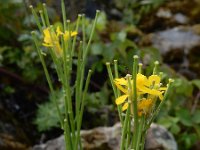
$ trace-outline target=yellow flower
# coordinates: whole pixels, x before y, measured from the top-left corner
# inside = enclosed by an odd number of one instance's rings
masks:
[[[44,40],[43,45],[47,47],[52,47],[53,46],[53,42],[54,40],[57,41],[58,40],[56,35],[54,34],[56,33],[52,33],[51,35],[50,30],[51,29],[47,28],[43,30],[44,38]]]
[[[161,81],[160,77],[156,75],[152,75],[147,78],[147,77],[139,73],[137,75],[136,82],[137,94],[139,95],[148,94],[150,98],[151,97],[158,97],[162,100],[163,99],[163,95],[162,95],[166,89],[166,87],[159,87],[161,86],[160,79]],[[128,88],[128,82],[126,78],[118,78],[114,80],[114,82],[116,86],[123,94],[122,96],[118,97],[115,101],[117,105],[119,105],[123,104],[122,109],[122,111],[126,110],[128,108],[128,104],[131,103],[127,100],[129,95]],[[147,101],[142,100],[142,104],[141,102],[139,102],[138,107],[146,105],[145,106],[145,107],[150,106],[150,102],[153,100],[145,100]],[[133,80],[131,80],[131,84],[133,84]],[[132,92],[133,94],[133,89]],[[145,109],[146,111],[146,108]]]
[[[147,77],[139,73],[137,75],[137,88],[140,92],[145,93],[152,94],[150,95],[158,96],[162,101],[163,97],[163,91],[167,90],[166,89],[166,87],[162,88],[160,87],[161,85],[160,80],[161,80],[159,76],[157,75],[153,75],[149,76],[148,80]]]
[[[56,32],[58,33],[52,32],[51,33],[50,28],[47,28],[43,30],[44,38],[43,46],[48,47],[54,47],[55,50],[57,55],[60,56],[62,53],[62,49],[60,45],[59,37],[60,33],[58,32],[59,28],[57,28]]]
[[[56,29],[56,34],[55,32],[51,32],[50,28],[45,28],[43,31],[44,36],[44,40],[42,45],[46,47],[53,47],[55,50],[57,55],[60,56],[62,55],[63,51],[60,44],[61,42],[61,38],[59,37],[63,36],[64,37],[64,41],[70,40],[69,39],[69,38],[77,35],[78,33],[75,31],[71,31],[71,33],[68,32],[70,31],[65,31],[65,33],[62,32],[59,26]]]
[[[141,114],[147,115],[151,110],[153,104],[153,100],[152,99],[148,99],[144,98],[138,102],[138,115],[141,116],[143,115]]]
[[[65,31],[64,36],[64,40],[66,41],[70,39],[70,37],[76,36],[78,33],[75,31],[71,31],[71,34],[69,31]]]

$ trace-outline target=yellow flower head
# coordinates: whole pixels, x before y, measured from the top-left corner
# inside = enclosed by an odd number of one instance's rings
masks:
[[[59,26],[56,29],[56,34],[55,32],[50,30],[50,28],[45,28],[43,31],[44,38],[43,45],[43,46],[47,47],[51,47],[54,48],[57,55],[60,56],[62,55],[63,51],[60,44],[61,42],[61,36],[65,37],[64,38],[64,42],[65,41],[69,40],[69,38],[77,35],[78,33],[75,31],[71,31],[71,33],[68,32],[70,31],[65,31],[65,33],[62,32]]]
[[[146,94],[150,97],[158,97],[162,100],[163,99],[163,95],[162,95],[166,89],[166,87],[160,87],[161,85],[160,80],[161,80],[159,76],[157,75],[152,75],[148,77],[148,78],[140,73],[137,74],[136,82],[137,94],[142,96],[142,95]],[[130,102],[128,102],[128,99],[130,92],[128,92],[128,82],[126,78],[118,78],[114,80],[114,82],[116,86],[123,94],[122,96],[118,97],[115,101],[117,105],[123,105],[122,107],[122,111],[123,111],[127,109]],[[148,112],[147,110],[152,106],[153,102],[153,100],[152,99],[148,99],[144,98],[138,102],[139,113],[144,112]],[[131,80],[131,84],[133,84],[133,80]],[[133,94],[133,89],[131,93]]]
[[[151,111],[153,103],[153,100],[152,99],[148,99],[144,98],[138,102],[138,115],[141,116],[142,114],[146,115]]]

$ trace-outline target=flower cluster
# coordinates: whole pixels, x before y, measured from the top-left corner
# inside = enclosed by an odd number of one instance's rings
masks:
[[[76,36],[78,33],[75,31],[68,32],[70,31],[68,31],[62,32],[59,26],[56,29],[56,33],[49,28],[45,28],[43,31],[44,37],[43,46],[48,47],[54,47],[55,50],[57,55],[60,56],[62,55],[63,51],[60,44],[61,44],[61,39],[63,35],[64,41],[64,42],[68,41],[70,38],[71,37]]]
[[[143,114],[148,114],[151,110],[156,98],[159,97],[160,100],[162,100],[164,91],[168,88],[165,87],[161,87],[161,80],[160,76],[156,75],[152,75],[148,77],[148,78],[140,73],[138,73],[136,77],[136,88],[138,100],[137,99],[138,115],[140,116]],[[114,80],[114,82],[116,86],[123,94],[123,95],[117,98],[115,102],[116,102],[117,105],[119,105],[123,104],[122,109],[122,111],[125,111],[131,103],[131,101],[129,101],[129,97],[133,95],[133,90],[130,90],[131,88],[133,84],[133,80],[130,80],[131,87],[130,86],[128,82],[128,80],[125,76],[125,78],[118,78]]]

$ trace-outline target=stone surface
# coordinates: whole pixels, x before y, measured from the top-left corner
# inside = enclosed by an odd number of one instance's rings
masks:
[[[152,124],[150,129],[148,131],[145,144],[145,149],[148,150],[178,150],[177,145],[173,136],[170,132],[166,130],[167,129],[163,127],[163,126],[155,124]]]
[[[162,55],[163,57],[163,61],[171,66],[178,72],[182,74],[188,78],[188,79],[192,79],[196,78],[200,75],[199,66],[200,68],[199,58],[200,38],[200,24],[195,24],[197,25],[189,26],[179,26],[161,31],[144,35],[139,44],[143,47],[154,47],[158,49]]]
[[[81,131],[81,136],[84,150],[119,150],[120,138],[120,127],[121,129],[119,122],[112,127],[100,127],[89,130],[85,130]],[[163,127],[159,125],[153,124],[149,130],[148,131],[145,148],[145,150],[177,150],[177,145],[171,133],[170,133]],[[57,138],[52,140],[51,140],[46,143],[39,145],[34,146],[32,150],[64,150],[64,138],[65,137],[61,136]]]

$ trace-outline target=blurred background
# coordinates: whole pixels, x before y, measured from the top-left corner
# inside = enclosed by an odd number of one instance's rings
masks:
[[[67,18],[74,21],[79,13],[85,13],[87,18],[86,22],[88,27],[86,31],[89,35],[89,30],[97,9],[102,10],[97,23],[97,28],[91,46],[88,59],[87,68],[92,68],[93,72],[92,79],[89,90],[82,129],[90,129],[99,126],[111,126],[118,122],[118,116],[114,102],[113,92],[108,77],[105,65],[106,62],[111,62],[115,59],[119,59],[119,65],[120,75],[123,76],[130,72],[132,64],[132,56],[136,54],[140,56],[140,62],[143,62],[144,75],[150,75],[155,61],[157,60],[161,63],[160,69],[163,73],[164,83],[167,82],[166,75],[175,79],[169,98],[156,120],[156,123],[163,125],[173,134],[180,150],[200,150],[200,78],[200,0],[81,0],[66,0]],[[61,16],[60,1],[48,0],[0,0],[0,149],[16,150],[20,149],[22,150],[56,137],[62,134],[62,130],[59,127],[58,120],[42,67],[30,34],[31,30],[38,30],[33,17],[29,9],[30,3],[38,10],[40,10],[44,1],[47,5],[49,14],[52,24],[59,24],[61,20]],[[62,101],[62,95],[57,77],[50,58],[46,57],[46,61],[54,83],[57,88],[57,92],[58,100]]]

